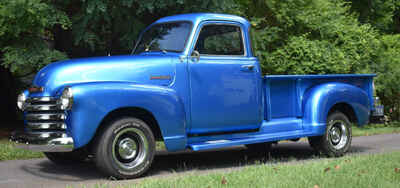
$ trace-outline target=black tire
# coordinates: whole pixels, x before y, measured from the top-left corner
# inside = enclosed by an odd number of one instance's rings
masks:
[[[102,172],[111,177],[118,179],[129,179],[138,177],[144,174],[151,166],[155,152],[155,141],[153,133],[147,124],[140,119],[128,117],[124,117],[110,123],[107,126],[96,138],[94,147],[95,155],[94,160],[97,166]]]
[[[245,145],[248,150],[252,152],[268,152],[270,151],[272,147],[272,143],[270,142],[267,142],[263,143],[249,144]]]
[[[83,162],[88,158],[88,154],[85,150],[81,149],[77,150],[76,150],[69,152],[44,152],[45,156],[51,161],[56,164],[61,165],[65,165]]]
[[[351,124],[349,120],[346,115],[340,112],[336,111],[329,114],[327,120],[327,124],[325,132],[323,136],[308,137],[309,145],[314,148],[316,151],[329,157],[339,157],[344,155],[349,149],[351,145],[352,137],[352,131]]]

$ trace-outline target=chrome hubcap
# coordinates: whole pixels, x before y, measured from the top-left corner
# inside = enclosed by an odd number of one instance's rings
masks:
[[[130,138],[123,138],[119,143],[118,151],[121,158],[127,160],[132,159],[136,156],[137,150],[137,145],[135,141]]]
[[[125,128],[118,133],[113,140],[112,151],[113,158],[117,165],[123,169],[127,170],[131,170],[135,168],[144,162],[146,158],[149,146],[149,144],[144,133],[140,129],[136,128]]]
[[[331,132],[331,138],[333,143],[335,144],[339,143],[341,137],[339,128],[335,127],[332,127]]]
[[[347,144],[348,138],[348,132],[346,128],[345,122],[344,122],[341,120],[335,120],[330,122],[331,126],[332,125],[329,131],[329,137],[331,145],[336,149],[342,149]]]

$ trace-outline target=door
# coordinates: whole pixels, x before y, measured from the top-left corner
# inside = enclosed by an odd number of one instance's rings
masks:
[[[198,33],[197,40],[192,53],[199,56],[189,58],[189,69],[191,100],[191,121],[190,134],[224,133],[245,130],[257,129],[260,125],[262,120],[261,107],[261,93],[258,87],[261,87],[260,78],[260,68],[255,57],[247,57],[246,46],[243,30],[240,24],[232,23],[207,22],[200,26],[201,30]]]

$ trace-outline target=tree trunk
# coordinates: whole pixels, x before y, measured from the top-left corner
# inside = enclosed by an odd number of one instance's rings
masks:
[[[400,33],[400,10],[397,10],[395,13],[394,18],[393,16],[394,21],[395,33],[398,33],[396,34]]]
[[[17,120],[16,111],[17,111],[16,100],[17,96],[16,92],[15,81],[13,76],[9,70],[1,66],[0,67],[0,98],[1,102],[0,109],[0,125],[3,126],[7,125],[2,123],[7,122],[12,122]]]

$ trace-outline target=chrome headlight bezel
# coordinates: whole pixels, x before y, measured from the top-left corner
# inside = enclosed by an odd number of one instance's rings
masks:
[[[17,98],[17,107],[21,110],[23,111],[25,108],[27,97],[25,93],[23,92],[19,94]]]
[[[73,93],[72,88],[69,87],[65,87],[60,97],[57,102],[61,110],[70,110],[72,109],[73,101]]]

